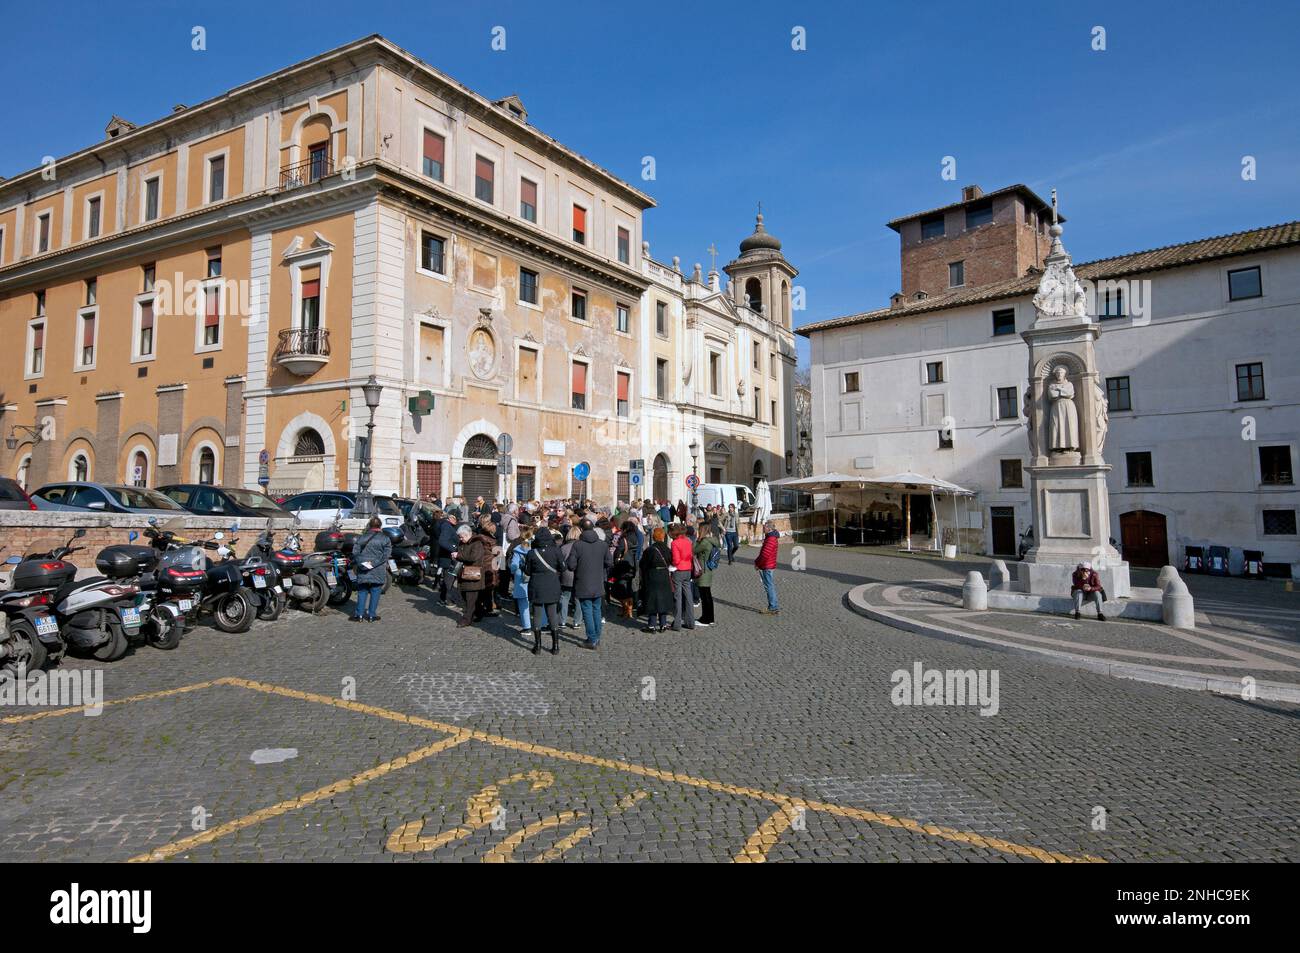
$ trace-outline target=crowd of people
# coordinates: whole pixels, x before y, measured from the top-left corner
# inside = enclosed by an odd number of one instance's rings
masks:
[[[518,616],[521,632],[532,635],[534,655],[543,651],[543,632],[549,634],[549,652],[558,653],[561,628],[584,627],[584,647],[595,651],[601,643],[606,612],[615,612],[651,633],[709,628],[718,622],[713,595],[714,573],[724,559],[731,565],[739,548],[742,519],[734,505],[701,507],[693,512],[684,501],[618,501],[611,510],[584,500],[514,503],[490,502],[480,496],[473,501],[431,499],[430,560],[436,562],[438,594],[444,605],[458,593],[464,609],[457,627],[469,627],[506,609]],[[779,613],[775,577],[779,535],[771,520],[762,524],[762,546],[755,562],[766,601],[762,614]]]

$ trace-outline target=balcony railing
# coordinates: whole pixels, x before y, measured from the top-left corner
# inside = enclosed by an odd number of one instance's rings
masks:
[[[288,190],[311,184],[331,174],[335,171],[332,157],[327,154],[317,154],[306,160],[290,166],[283,167],[280,171],[280,190]]]
[[[316,328],[307,329],[295,328],[279,332],[279,340],[275,355],[276,359],[305,356],[318,357],[329,357],[330,353],[328,329]]]

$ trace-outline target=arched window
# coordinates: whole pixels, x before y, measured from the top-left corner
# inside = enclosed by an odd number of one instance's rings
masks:
[[[762,293],[762,286],[759,278],[751,278],[746,281],[745,288],[745,293],[746,303],[750,309],[760,314],[763,312]]]
[[[762,459],[757,459],[753,466],[753,485],[756,490],[759,484],[765,477],[765,467]]]
[[[782,281],[782,292],[781,319],[784,326],[788,328],[792,326],[792,319],[790,297],[790,287],[788,281]]]
[[[667,499],[669,494],[668,484],[669,476],[669,459],[662,453],[656,456],[653,463],[653,476],[652,493],[655,500],[659,501]]]
[[[211,448],[203,447],[200,451],[198,459],[198,482],[202,484],[211,485],[215,483],[215,455]]]
[[[302,153],[307,166],[305,179],[309,182],[315,182],[333,172],[330,146],[331,128],[329,119],[323,115],[317,115],[308,120],[303,126],[302,135]]]
[[[295,440],[294,457],[314,457],[325,456],[325,445],[322,437],[315,429],[308,427],[299,431]]]
[[[84,482],[88,481],[90,472],[88,459],[85,454],[78,453],[74,458],[72,462],[70,478],[78,482]]]
[[[489,437],[481,433],[470,438],[465,445],[463,456],[467,459],[495,460],[497,456],[497,448],[495,442]]]
[[[134,454],[129,476],[132,484],[138,487],[147,487],[149,483],[149,460],[147,455],[142,449]]]

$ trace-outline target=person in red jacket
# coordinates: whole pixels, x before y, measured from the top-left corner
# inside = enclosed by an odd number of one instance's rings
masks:
[[[764,537],[759,554],[755,561],[755,567],[758,571],[767,596],[767,608],[759,611],[763,614],[774,615],[780,612],[774,578],[774,574],[777,564],[777,554],[779,542],[779,535],[773,522],[769,520],[763,524]]]
[[[1085,597],[1095,605],[1098,619],[1102,621],[1107,620],[1102,610],[1104,593],[1099,576],[1092,567],[1090,562],[1080,562],[1072,575],[1072,586],[1071,591],[1074,609],[1074,616],[1076,620],[1080,619],[1083,601]]]
[[[670,549],[672,560],[672,581],[675,603],[673,630],[680,631],[683,627],[691,631],[695,628],[692,587],[694,553],[693,544],[686,532],[686,526],[682,523],[673,523],[668,530],[672,540]]]

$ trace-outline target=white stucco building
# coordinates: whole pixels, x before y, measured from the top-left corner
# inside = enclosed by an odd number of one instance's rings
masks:
[[[1096,355],[1109,400],[1109,433],[1105,445],[1113,536],[1132,565],[1182,564],[1186,546],[1228,545],[1234,573],[1241,570],[1244,551],[1261,551],[1269,572],[1289,575],[1300,560],[1294,468],[1300,441],[1300,221],[1090,262],[1075,269],[1091,292],[1102,329]],[[955,204],[890,223],[901,235],[905,293],[893,296],[890,306],[799,328],[811,340],[814,470],[878,475],[903,469],[940,477],[977,491],[966,539],[990,553],[1011,554],[1031,520],[1025,467],[1029,453],[1025,430],[1026,346],[1020,335],[1033,319],[1032,296],[1040,278],[1046,205],[1023,185],[985,195],[970,187]]]

